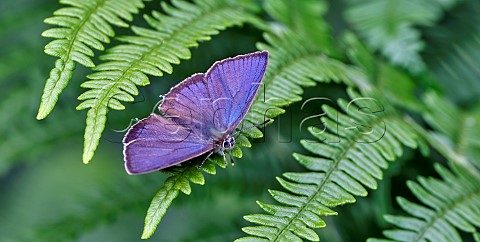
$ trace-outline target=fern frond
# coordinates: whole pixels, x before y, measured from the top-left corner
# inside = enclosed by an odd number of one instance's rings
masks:
[[[53,109],[57,101],[59,96],[70,80],[75,66],[75,62],[91,68],[95,66],[90,57],[94,55],[92,48],[98,50],[104,50],[103,43],[109,43],[110,37],[114,36],[112,25],[120,27],[128,27],[127,22],[131,22],[133,18],[132,14],[138,13],[138,9],[144,7],[142,0],[90,0],[86,1],[78,0],[60,0],[60,3],[70,6],[55,11],[53,17],[45,19],[45,23],[58,26],[59,27],[49,29],[43,32],[41,36],[55,39],[45,46],[45,53],[60,58],[55,61],[55,67],[51,70],[49,79],[46,82],[38,112],[37,119],[44,119]]]
[[[326,1],[308,0],[299,1],[283,0],[268,0],[264,2],[264,8],[270,16],[276,20],[272,25],[272,32],[275,32],[288,30],[297,34],[303,41],[303,45],[321,46],[323,52],[329,56],[336,55],[336,53],[331,36],[329,24],[322,17],[326,14],[328,7]],[[277,25],[282,25],[282,28],[281,28]]]
[[[428,42],[424,55],[431,71],[435,76],[438,83],[442,88],[448,98],[456,103],[469,104],[473,101],[478,101],[480,96],[480,73],[477,69],[478,57],[480,54],[480,29],[477,23],[480,22],[480,1],[462,1],[464,2],[449,13],[448,18],[439,25],[432,28],[427,28],[423,33]]]
[[[379,50],[393,63],[406,68],[413,72],[419,72],[425,69],[425,64],[419,53],[423,49],[425,44],[421,39],[421,32],[413,27],[417,25],[424,26],[430,26],[434,24],[443,16],[443,12],[453,7],[459,0],[438,1],[428,0],[407,1],[399,0],[370,0],[368,1],[352,1],[350,8],[346,11],[345,15],[347,19],[360,33],[363,37],[367,39],[369,45],[374,49]]]
[[[261,123],[265,117],[273,118],[285,112],[281,107],[300,101],[303,93],[303,87],[315,86],[317,82],[328,82],[333,81],[338,83],[342,82],[348,85],[356,85],[362,87],[370,85],[365,80],[365,75],[354,67],[345,64],[337,60],[328,57],[322,53],[322,48],[318,47],[305,45],[299,37],[292,32],[287,30],[282,33],[278,37],[268,33],[263,36],[267,40],[268,44],[258,43],[258,49],[265,49],[269,51],[269,65],[263,80],[264,91],[259,91],[245,120],[252,125]]]
[[[431,144],[448,159],[453,162],[458,162],[464,164],[470,162],[478,168],[480,168],[480,143],[479,139],[480,133],[478,126],[480,122],[480,105],[475,106],[469,110],[462,110],[446,99],[433,92],[425,94],[423,100],[428,109],[424,114],[424,119],[433,127],[435,131],[430,132],[432,140]]]
[[[165,170],[169,175],[164,184],[156,194],[152,200],[147,212],[145,219],[145,223],[141,238],[143,239],[147,239],[151,237],[174,199],[178,196],[180,191],[187,195],[191,194],[191,189],[190,182],[201,185],[205,184],[205,178],[201,171],[201,170],[209,174],[216,174],[216,170],[215,163],[224,168],[223,163],[223,159],[221,162],[218,157],[206,162],[200,169],[195,165],[185,165]]]
[[[463,241],[457,230],[459,230],[471,233],[474,237],[480,225],[480,176],[461,166],[454,166],[454,171],[452,172],[437,163],[434,168],[440,175],[441,179],[420,177],[418,182],[408,181],[407,185],[412,192],[422,203],[421,205],[410,201],[402,197],[398,197],[397,201],[404,211],[411,216],[389,215],[384,216],[386,220],[397,227],[396,229],[385,230],[383,234],[392,241],[437,241],[435,242]],[[369,239],[369,242],[385,241],[383,240]]]
[[[390,106],[385,105],[371,98],[363,98],[351,90],[349,92],[352,102],[341,99],[337,102],[343,113],[329,106],[322,106],[323,111],[322,124],[326,127],[323,130],[317,127],[310,127],[309,131],[318,140],[302,140],[301,145],[316,156],[309,156],[295,153],[294,156],[309,172],[292,172],[284,173],[282,178],[276,178],[286,191],[269,190],[272,197],[282,205],[269,204],[258,202],[260,206],[267,214],[257,214],[245,216],[246,220],[259,225],[243,228],[243,231],[252,236],[241,238],[236,241],[256,241],[263,238],[269,241],[300,241],[304,239],[312,241],[319,241],[319,237],[313,229],[324,227],[325,223],[320,216],[337,215],[331,208],[343,204],[355,202],[355,196],[367,196],[366,188],[377,189],[376,179],[382,179],[383,175],[382,169],[388,168],[388,161],[392,161],[403,153],[402,145],[414,148],[418,145],[416,132],[410,128],[407,122]]]
[[[269,50],[269,64],[263,80],[263,92],[259,91],[245,120],[252,125],[260,123],[267,117],[273,118],[285,112],[281,107],[300,101],[303,87],[315,86],[317,82],[328,82],[333,81],[337,83],[341,82],[347,85],[354,85],[364,88],[369,86],[365,75],[354,67],[345,64],[333,58],[329,58],[326,54],[335,52],[327,39],[323,39],[328,33],[329,28],[325,21],[321,19],[325,6],[325,2],[295,1],[282,0],[280,1],[265,1],[265,8],[272,17],[284,24],[285,28],[275,34],[269,33],[264,33],[264,37],[267,42],[257,44],[258,50]],[[257,128],[251,130],[261,134]],[[310,28],[320,31],[316,34]],[[303,15],[305,10],[309,18]],[[308,37],[312,41],[304,41]],[[275,33],[275,27],[271,30]],[[324,46],[319,43],[324,43]]]
[[[396,106],[419,112],[423,111],[424,107],[423,103],[419,102],[416,94],[419,84],[415,82],[411,76],[398,68],[396,68],[382,60],[377,58],[372,51],[367,48],[354,34],[348,32],[343,35],[343,41],[346,46],[346,53],[352,63],[360,68],[368,76],[367,80],[369,81],[371,86],[363,89],[368,92],[374,90],[381,90],[382,96]]]
[[[126,107],[120,102],[132,102],[138,93],[137,85],[144,86],[150,84],[147,74],[157,76],[172,72],[172,64],[179,64],[181,59],[190,59],[190,47],[198,46],[198,41],[209,40],[211,36],[228,27],[244,23],[250,16],[242,6],[240,2],[224,0],[197,0],[194,4],[181,0],[174,0],[172,6],[162,1],[162,7],[167,15],[157,12],[153,12],[152,16],[146,15],[145,19],[154,30],[140,27],[131,27],[137,36],[129,36],[120,38],[125,44],[114,47],[100,58],[106,61],[95,68],[96,72],[88,76],[90,80],[83,83],[82,87],[90,89],[77,98],[84,101],[77,108],[78,110],[89,109],[87,114],[83,160],[86,164],[90,161],[97,147],[106,123],[106,115],[109,109],[122,110]]]

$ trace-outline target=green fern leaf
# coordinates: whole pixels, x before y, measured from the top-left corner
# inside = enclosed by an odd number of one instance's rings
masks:
[[[302,140],[301,145],[316,156],[309,156],[295,153],[294,157],[310,172],[291,172],[283,174],[284,178],[278,178],[279,183],[289,192],[269,191],[273,198],[282,205],[276,205],[259,203],[260,207],[270,215],[249,215],[244,218],[260,226],[243,228],[245,232],[254,237],[266,238],[270,241],[300,241],[304,239],[312,241],[319,241],[319,236],[311,229],[324,227],[325,223],[320,216],[337,215],[329,208],[355,202],[355,196],[367,196],[366,188],[377,189],[376,179],[382,179],[383,175],[382,169],[388,168],[388,161],[392,161],[403,153],[402,144],[415,149],[418,144],[418,138],[415,132],[404,119],[395,112],[392,106],[383,106],[373,99],[361,97],[350,89],[349,94],[354,101],[350,102],[340,99],[338,103],[343,112],[339,112],[331,107],[323,105],[322,124],[326,127],[325,131],[314,126],[309,128],[310,133],[318,140]],[[249,241],[252,237],[245,237],[237,241]]]
[[[263,80],[264,91],[259,91],[245,120],[251,125],[261,123],[266,117],[273,118],[285,112],[281,107],[300,101],[303,93],[302,87],[314,86],[318,82],[328,82],[333,81],[338,83],[342,82],[348,85],[367,86],[366,78],[364,74],[356,69],[337,60],[328,57],[323,54],[321,48],[314,46],[309,46],[304,44],[299,36],[290,31],[286,30],[277,36],[270,34],[263,35],[269,44],[258,43],[258,49],[265,49],[269,51],[269,64]]]
[[[91,68],[95,66],[90,57],[94,55],[92,48],[99,50],[104,50],[103,43],[109,43],[109,37],[115,36],[111,25],[122,27],[128,27],[127,23],[133,19],[132,14],[138,13],[138,9],[144,7],[142,0],[91,0],[87,1],[75,0],[61,0],[60,3],[71,6],[56,10],[53,17],[45,19],[45,23],[60,26],[43,31],[42,36],[55,39],[45,46],[45,53],[59,58],[55,63],[55,67],[51,70],[49,79],[46,82],[37,116],[37,119],[44,119],[53,109],[57,101],[59,96],[70,80],[75,66],[75,62]]]
[[[412,193],[424,204],[420,205],[401,197],[397,197],[397,203],[411,216],[386,215],[385,220],[399,228],[384,231],[384,235],[388,238],[394,241],[430,241],[446,242],[451,241],[463,241],[457,230],[468,232],[475,236],[480,225],[480,176],[478,171],[473,171],[461,166],[454,166],[454,171],[452,172],[438,164],[435,164],[435,169],[440,175],[442,179],[420,177],[417,182],[409,181],[407,184]],[[369,239],[369,242],[383,241],[376,239]]]
[[[324,37],[329,31],[329,27],[321,17],[324,13],[326,6],[324,1],[294,1],[283,0],[275,1],[265,1],[265,8],[272,17],[286,26],[279,32],[272,28],[271,32],[278,32],[277,34],[265,33],[264,37],[267,43],[259,43],[256,47],[260,50],[269,50],[269,64],[263,80],[263,90],[258,93],[245,120],[252,125],[260,123],[267,117],[272,118],[286,112],[281,107],[300,101],[303,93],[302,87],[316,86],[316,82],[328,82],[333,81],[337,83],[341,82],[347,85],[354,85],[364,88],[369,86],[365,75],[356,69],[326,55],[326,53],[331,54],[335,52],[328,39]],[[257,128],[251,130],[260,132]],[[305,41],[307,37],[310,41]]]
[[[477,137],[480,137],[480,131],[477,126],[480,122],[480,106],[476,105],[469,110],[464,111],[457,107],[446,99],[433,92],[425,94],[423,99],[428,109],[423,118],[436,130],[429,133],[431,144],[448,159],[453,162],[458,162],[464,164],[470,162],[478,168],[480,168],[480,144]]]
[[[477,101],[480,94],[480,74],[476,67],[477,59],[480,54],[480,30],[477,23],[480,21],[480,1],[463,1],[459,6],[453,9],[440,24],[431,28],[426,28],[422,33],[428,41],[428,45],[423,54],[426,58],[426,61],[439,86],[448,98],[456,103],[469,104],[473,101]]]
[[[307,41],[309,43],[305,45],[312,45],[321,46],[324,53],[330,55],[330,56],[335,55],[336,51],[333,46],[330,30],[330,27],[327,22],[320,18],[326,14],[328,7],[326,1],[308,0],[299,1],[283,0],[268,0],[264,2],[264,9],[276,20],[275,25],[282,24],[284,29],[280,29],[281,32],[287,29],[294,32],[302,38],[304,45]],[[272,28],[278,29],[278,25]]]
[[[414,25],[431,26],[442,17],[443,12],[453,7],[459,0],[438,1],[430,0],[417,0],[413,1],[391,0],[380,0],[358,1],[350,0],[351,5],[345,14],[348,21],[359,31],[361,35],[367,39],[368,43],[373,49],[380,50],[392,63],[406,68],[413,72],[419,72],[425,69],[425,65],[419,53],[424,47],[424,42],[420,39],[421,35],[420,31],[414,28]]]
[[[174,0],[172,6],[162,2],[162,6],[167,15],[157,12],[153,12],[152,16],[145,15],[146,22],[156,30],[137,27],[131,27],[137,36],[130,36],[118,38],[126,44],[114,47],[100,58],[106,62],[95,67],[96,72],[88,76],[90,80],[85,82],[80,86],[90,89],[77,98],[84,101],[76,108],[79,110],[88,109],[86,124],[83,160],[86,164],[91,160],[97,147],[106,122],[106,115],[109,109],[120,110],[126,109],[121,102],[132,102],[138,93],[137,86],[144,86],[150,84],[147,75],[162,76],[164,72],[172,73],[172,64],[178,64],[181,59],[190,59],[190,47],[197,46],[200,40],[209,40],[211,36],[228,27],[241,24],[248,20],[250,15],[246,11],[240,1],[214,0],[197,0],[194,4],[179,0]]]
[[[180,191],[187,195],[191,194],[191,189],[190,182],[201,185],[205,184],[205,179],[200,169],[207,173],[214,175],[216,172],[215,163],[224,168],[223,160],[218,157],[215,157],[208,161],[200,168],[197,168],[196,163],[189,164],[185,164],[180,167],[175,167],[165,170],[169,175],[169,176],[152,200],[145,219],[145,226],[141,238],[146,239],[150,238],[156,230],[156,228],[161,221],[167,210],[170,206],[174,199],[178,196]],[[202,161],[197,159],[200,163]]]
[[[189,180],[193,182],[198,184],[203,185],[205,181],[203,175],[198,171],[196,167],[188,167],[190,168],[179,170],[175,170],[172,175],[166,180],[163,186],[157,193],[153,199],[149,208],[145,219],[145,223],[144,230],[142,234],[142,239],[146,239],[150,237],[154,232],[157,226],[161,219],[165,214],[168,208],[171,204],[173,200],[177,197],[180,191],[188,195],[192,192],[189,184]]]
[[[343,37],[346,47],[346,53],[350,60],[367,74],[368,79],[371,83],[371,87],[364,88],[370,90],[374,89],[381,90],[384,97],[398,107],[405,108],[419,112],[424,111],[424,105],[420,102],[415,94],[418,90],[418,83],[415,82],[410,75],[399,69],[394,67],[382,60],[378,60],[374,53],[361,43],[354,34],[347,32]]]

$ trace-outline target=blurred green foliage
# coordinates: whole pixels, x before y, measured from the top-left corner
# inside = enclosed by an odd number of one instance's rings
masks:
[[[346,85],[377,90],[385,100],[393,104],[397,112],[408,115],[416,124],[411,126],[437,151],[424,158],[417,150],[404,148],[404,153],[383,172],[383,180],[378,181],[378,189],[351,205],[337,208],[338,216],[325,218],[328,227],[316,230],[322,241],[360,241],[372,237],[382,237],[382,230],[390,227],[382,215],[402,213],[394,198],[400,196],[416,201],[405,182],[421,176],[437,176],[433,163],[465,165],[478,174],[479,139],[477,133],[480,87],[480,30],[477,24],[480,16],[480,2],[475,0],[455,1],[411,1],[412,5],[397,0],[293,1],[250,1],[254,18],[244,25],[223,30],[209,41],[201,40],[198,47],[191,48],[191,58],[175,65],[172,74],[161,77],[150,77],[150,86],[140,87],[134,102],[124,104],[127,111],[109,111],[104,132],[92,164],[82,165],[83,134],[85,127],[85,114],[76,110],[77,98],[83,91],[80,85],[92,71],[78,64],[69,86],[65,89],[51,114],[42,121],[35,120],[43,87],[55,60],[42,52],[48,40],[40,36],[49,27],[42,22],[63,5],[51,0],[0,1],[0,136],[0,241],[140,241],[145,212],[153,195],[162,185],[166,177],[157,172],[140,176],[129,176],[124,172],[121,141],[124,129],[128,127],[133,119],[146,117],[167,90],[191,74],[205,71],[215,60],[254,51],[258,42],[267,43],[257,46],[279,50],[276,56],[278,64],[297,56],[286,56],[291,52],[329,57],[338,63],[295,76],[284,74],[282,81],[297,81],[297,77],[307,78],[305,88],[292,95],[288,106],[281,106],[286,111],[265,129],[265,139],[252,140],[252,149],[243,149],[243,158],[236,161],[236,166],[217,170],[216,176],[206,176],[206,186],[193,185],[191,196],[180,195],[169,210],[151,240],[158,241],[230,241],[245,235],[240,228],[251,225],[243,219],[243,215],[262,212],[254,201],[273,202],[266,189],[282,190],[274,178],[285,172],[306,171],[291,157],[293,153],[309,154],[300,145],[300,139],[313,139],[306,129],[299,129],[300,121],[307,116],[297,98],[326,97],[332,100],[347,98]],[[158,1],[151,1],[133,17],[132,25],[148,26],[140,15],[162,10]],[[313,87],[313,83],[343,75],[348,76],[347,84],[323,83]],[[344,70],[361,70],[365,75],[360,78],[351,72],[338,72],[338,66],[350,66]],[[324,103],[317,103],[305,111],[318,112]],[[92,59],[95,64],[103,62],[98,57],[103,53],[96,50]],[[133,35],[132,29],[117,29],[119,35]],[[464,241],[474,241],[469,233],[460,233]],[[120,41],[114,38],[105,48],[115,47]],[[316,77],[311,75],[332,72]]]

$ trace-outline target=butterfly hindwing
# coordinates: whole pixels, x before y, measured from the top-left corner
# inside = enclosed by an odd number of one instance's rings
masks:
[[[190,159],[213,149],[212,143],[205,141],[200,138],[187,126],[177,124],[173,119],[163,117],[157,114],[153,114],[131,127],[124,139],[124,148],[125,168],[129,174],[141,174],[157,170],[163,169]]]

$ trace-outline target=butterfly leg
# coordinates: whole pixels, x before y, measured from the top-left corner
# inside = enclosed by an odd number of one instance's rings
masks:
[[[230,156],[230,160],[233,167],[235,165],[233,156],[231,151],[229,152]]]
[[[202,162],[199,167],[200,168],[203,166],[206,161],[214,152],[213,149],[206,157]]]
[[[218,150],[218,155],[219,153],[222,157],[223,155],[224,162],[225,167],[227,165],[226,156],[223,150]]]

